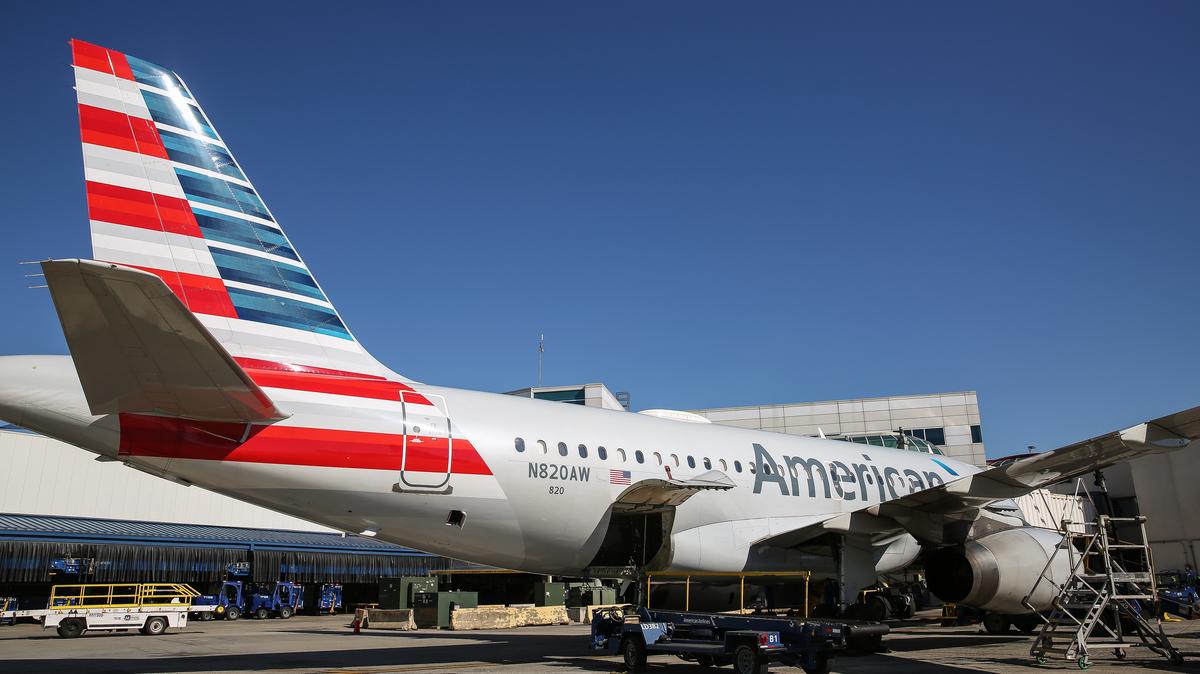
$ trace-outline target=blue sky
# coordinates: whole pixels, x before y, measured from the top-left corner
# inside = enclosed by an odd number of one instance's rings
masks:
[[[689,408],[977,389],[990,454],[1051,447],[1200,403],[1196,253],[1200,248],[1200,6],[1195,3],[616,3],[91,3],[9,3],[0,12],[7,95],[0,117],[9,134],[0,171],[4,243],[0,248],[1,354],[66,352],[47,292],[25,289],[23,260],[90,255],[67,39],[79,37],[171,67],[184,77],[358,338],[391,367],[421,381],[488,390],[527,386],[537,377],[536,335],[547,334],[546,383],[597,381],[632,392],[635,407]]]

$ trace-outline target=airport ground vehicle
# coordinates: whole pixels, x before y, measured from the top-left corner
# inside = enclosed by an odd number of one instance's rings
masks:
[[[295,583],[284,581],[278,581],[274,583],[257,588],[246,596],[245,612],[259,619],[264,619],[275,616],[285,619],[292,617],[296,613],[302,599],[302,589]]]
[[[189,585],[172,583],[144,583],[140,584],[103,584],[59,585],[52,588],[47,609],[6,611],[0,614],[0,618],[32,618],[40,620],[44,628],[54,627],[60,637],[71,638],[80,636],[88,631],[121,631],[137,629],[146,635],[157,636],[169,629],[186,627],[189,613],[195,611],[211,611],[213,607],[193,603],[201,595]]]
[[[329,614],[336,613],[343,605],[343,585],[334,583],[327,583],[320,586],[319,595],[313,610],[320,614]]]
[[[215,594],[207,595],[202,595],[196,599],[195,604],[203,606],[212,606],[212,611],[193,611],[191,618],[205,620],[219,619],[236,620],[242,615],[245,606],[244,587],[243,581],[237,580],[228,580],[222,582]]]
[[[1158,594],[1162,609],[1188,619],[1200,617],[1200,596],[1195,585],[1194,580],[1190,583],[1186,573],[1178,571],[1167,571],[1156,574]]]
[[[853,628],[835,621],[816,621],[773,616],[691,612],[628,607],[616,607],[598,610],[592,620],[592,650],[620,652],[629,671],[643,671],[649,653],[666,653],[707,666],[732,665],[738,674],[757,674],[766,671],[772,661],[800,667],[808,674],[827,674],[837,651],[845,649]],[[863,626],[881,635],[887,631],[886,625]]]

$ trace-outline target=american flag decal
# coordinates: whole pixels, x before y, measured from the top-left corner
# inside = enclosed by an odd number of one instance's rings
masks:
[[[627,470],[618,470],[610,469],[610,484],[621,485],[631,485],[631,473]]]

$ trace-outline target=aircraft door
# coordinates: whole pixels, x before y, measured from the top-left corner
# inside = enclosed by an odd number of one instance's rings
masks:
[[[418,491],[428,493],[451,493],[450,481],[454,443],[445,397],[402,390],[401,395],[404,414],[405,434],[399,481],[396,488],[400,491]]]

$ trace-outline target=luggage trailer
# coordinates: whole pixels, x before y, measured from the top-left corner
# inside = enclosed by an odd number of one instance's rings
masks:
[[[620,652],[629,671],[636,672],[645,670],[647,654],[666,653],[707,666],[733,665],[737,674],[763,674],[772,662],[801,667],[807,674],[829,674],[836,653],[845,649],[849,640],[878,639],[888,632],[887,626],[879,623],[848,624],[841,622],[739,614],[705,613],[651,609],[644,607],[615,607],[597,610],[592,620],[592,650],[611,653]]]
[[[189,585],[170,583],[146,583],[142,584],[105,584],[59,585],[53,587],[47,609],[3,611],[0,615],[0,619],[32,618],[41,622],[43,629],[54,627],[60,637],[71,638],[80,636],[88,631],[120,631],[137,629],[146,635],[157,636],[169,629],[186,627],[189,612],[211,612],[217,607],[210,605],[196,605],[191,602],[201,594]]]

